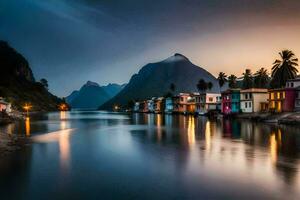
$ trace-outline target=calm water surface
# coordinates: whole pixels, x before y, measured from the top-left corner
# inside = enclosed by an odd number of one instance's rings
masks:
[[[1,132],[29,137],[34,143],[7,157],[0,160],[0,199],[157,199],[300,199],[300,129],[295,127],[279,126],[253,123],[245,121],[217,120],[209,120],[203,117],[175,116],[147,114],[137,114],[129,115],[98,112],[64,112],[46,114],[42,116],[33,116],[26,121],[0,128]]]

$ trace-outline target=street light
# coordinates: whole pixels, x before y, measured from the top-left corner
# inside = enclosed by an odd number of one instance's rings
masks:
[[[26,112],[28,117],[29,113],[29,110],[33,107],[31,105],[26,103],[23,107],[23,108]]]

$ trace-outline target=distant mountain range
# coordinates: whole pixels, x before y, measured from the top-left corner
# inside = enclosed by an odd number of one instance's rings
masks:
[[[45,86],[39,82],[36,82],[33,73],[27,60],[18,52],[13,48],[5,41],[0,41],[0,96],[3,97],[12,103],[14,109],[22,111],[25,103],[31,103],[33,111],[48,111],[57,110],[57,105],[63,101],[59,98],[51,94]]]
[[[75,90],[68,96],[66,98],[67,103],[74,109],[94,110],[99,108],[101,105],[113,97],[124,88],[125,85],[111,84],[109,84],[105,86],[101,86],[98,84],[94,82],[89,81],[81,87],[79,91]]]
[[[185,92],[197,92],[198,90],[196,85],[200,79],[204,79],[207,82],[213,82],[213,87],[210,92],[220,92],[220,88],[217,80],[214,76],[204,69],[193,64],[188,58],[181,54],[178,53],[160,62],[154,63],[150,63],[141,68],[138,74],[134,74],[131,78],[128,84],[114,97],[102,105],[99,109],[107,110],[111,110],[114,104],[126,105],[129,101],[140,100],[146,99],[152,97],[158,97],[166,95],[170,90],[170,86],[172,83],[175,85],[175,89],[174,93]]]

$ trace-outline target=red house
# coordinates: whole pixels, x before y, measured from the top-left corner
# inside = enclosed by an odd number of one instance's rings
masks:
[[[272,89],[268,91],[269,95],[269,100],[268,98],[269,103],[269,107],[270,111],[277,112],[290,112],[294,111],[295,107],[296,93],[296,89],[294,88],[281,88],[277,89]]]

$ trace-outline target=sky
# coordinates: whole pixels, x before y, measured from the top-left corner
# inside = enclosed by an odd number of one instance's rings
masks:
[[[262,67],[270,69],[279,52],[284,49],[290,49],[300,58],[300,0],[294,0],[42,0],[0,0],[0,40],[5,40],[27,58],[37,80],[45,77],[49,82],[50,91],[59,96],[66,96],[89,80],[105,85],[109,83],[117,83],[122,84],[128,82],[133,74],[138,72],[141,67],[150,62],[157,62],[165,59],[175,53],[182,53],[195,64],[204,68],[216,76],[221,71],[230,74],[241,75],[245,68],[250,68],[253,72]]]

